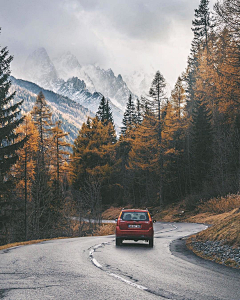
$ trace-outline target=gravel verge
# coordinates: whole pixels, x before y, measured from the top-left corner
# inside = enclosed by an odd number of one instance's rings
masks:
[[[203,258],[211,260],[224,265],[233,267],[239,269],[240,269],[240,247],[233,247],[229,245],[224,244],[224,241],[200,241],[195,238],[191,237],[187,242],[187,245],[189,249],[199,256],[203,257]]]

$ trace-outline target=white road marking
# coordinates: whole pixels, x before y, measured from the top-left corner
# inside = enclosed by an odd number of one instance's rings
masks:
[[[126,283],[127,284],[137,288],[141,290],[148,291],[148,288],[130,281],[116,274],[112,273],[108,271],[105,272],[108,274],[108,275],[113,277]],[[97,249],[104,246],[104,245],[110,243],[108,242],[104,242],[104,243],[96,245],[91,248],[90,247],[89,256],[90,258],[92,263],[97,267],[102,270],[103,270],[103,266],[95,259],[93,255],[96,249]]]
[[[98,262],[95,258],[92,258],[92,261],[95,266],[101,269],[102,269],[102,265],[99,263]]]
[[[142,290],[146,290],[144,291],[148,290],[148,288],[141,285],[137,284],[125,279],[122,277],[118,275],[113,273],[109,273],[107,272],[110,276],[114,277],[130,285]]]

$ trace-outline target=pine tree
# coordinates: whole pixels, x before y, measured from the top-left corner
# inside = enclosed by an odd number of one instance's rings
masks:
[[[141,103],[139,99],[137,99],[136,114],[136,122],[139,126],[141,124],[142,120],[142,114]]]
[[[135,125],[136,127],[137,119],[136,112],[134,103],[132,99],[132,95],[130,94],[127,105],[122,122],[123,123],[123,127],[121,127],[121,133],[124,135],[126,135],[126,132],[131,130]]]
[[[21,149],[26,141],[26,138],[20,138],[20,134],[15,132],[19,125],[23,122],[23,118],[19,117],[21,105],[23,101],[12,105],[12,100],[14,99],[15,93],[8,93],[12,82],[9,80],[10,72],[10,64],[13,58],[9,53],[6,46],[5,48],[0,48],[0,205],[1,209],[0,216],[0,230],[3,230],[3,241],[7,242],[7,225],[11,217],[11,202],[8,197],[8,193],[10,190],[10,176],[8,176],[9,170],[18,159],[17,150]],[[0,244],[2,241],[0,238]]]
[[[153,80],[151,86],[149,93],[150,97],[153,99],[152,103],[152,107],[153,109],[156,113],[158,120],[161,121],[161,107],[163,103],[162,103],[165,98],[165,90],[166,84],[165,79],[162,74],[158,71],[157,71]],[[157,103],[157,107],[155,109],[155,107]]]
[[[198,190],[201,189],[204,181],[207,177],[211,166],[212,156],[212,128],[211,121],[212,117],[210,113],[203,102],[196,101],[193,113],[193,117],[191,131],[191,148],[192,164],[193,180],[194,180],[193,184]]]
[[[0,51],[0,181],[2,185],[4,181],[4,177],[9,170],[11,166],[15,163],[18,157],[16,151],[21,148],[22,148],[27,138],[21,139],[17,142],[16,141],[19,135],[15,131],[22,122],[24,118],[17,118],[20,113],[20,107],[23,101],[15,104],[14,105],[11,103],[16,93],[9,94],[9,90],[11,85],[11,81],[9,80],[10,72],[10,62],[12,61],[13,57],[9,55],[7,48],[2,48]]]
[[[208,46],[210,30],[212,27],[210,15],[209,6],[209,0],[201,0],[198,9],[195,9],[195,18],[192,22],[193,27],[192,30],[194,34],[194,38],[192,44],[192,48],[199,49],[200,43],[205,45],[205,46],[208,52]]]
[[[113,118],[111,108],[107,99],[107,102],[104,96],[103,97],[100,102],[100,104],[98,110],[96,114],[96,117],[105,125],[109,124],[110,121],[113,125]]]
[[[107,100],[106,107],[106,121],[103,123],[106,124],[112,123],[113,126],[114,124],[112,113],[111,108],[109,104],[109,100]]]
[[[187,98],[187,109],[189,114],[191,114],[194,106],[194,102],[196,101],[196,83],[197,79],[200,60],[201,51],[203,51],[206,47],[207,55],[210,58],[209,47],[209,41],[211,29],[214,27],[211,21],[209,9],[209,0],[201,0],[198,9],[195,10],[195,18],[192,22],[193,27],[192,29],[194,36],[191,46],[190,55],[188,58],[188,65],[186,73],[185,80],[187,84],[186,90]]]

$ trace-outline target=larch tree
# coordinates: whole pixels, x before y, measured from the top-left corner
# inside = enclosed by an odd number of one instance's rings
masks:
[[[31,222],[30,218],[33,212],[32,207],[32,198],[31,191],[35,177],[36,160],[37,156],[39,141],[39,135],[36,127],[33,122],[30,114],[25,116],[24,122],[17,128],[16,132],[28,138],[22,149],[18,150],[17,153],[20,159],[16,162],[15,169],[15,175],[17,179],[16,190],[22,199],[24,199],[24,222],[25,240],[28,240],[28,233]]]
[[[165,93],[166,84],[165,79],[162,74],[158,71],[157,71],[153,80],[151,86],[149,93],[149,94],[152,99],[152,108],[151,108],[155,113],[157,117],[158,123],[158,142],[160,151],[159,152],[159,168],[160,172],[159,177],[159,200],[160,206],[162,206],[164,201],[163,196],[164,195],[163,188],[163,160],[162,141],[162,137],[163,123],[164,115],[162,114],[163,110],[164,100],[166,100],[166,91]]]
[[[72,179],[73,187],[83,193],[86,192],[86,187],[90,188],[89,181],[99,182],[101,187],[101,197],[105,203],[109,203],[109,198],[111,198],[111,194],[109,190],[110,185],[110,176],[112,168],[115,148],[112,137],[109,133],[108,126],[106,126],[96,118],[91,119],[89,118],[87,122],[83,124],[78,136],[74,142],[72,160],[71,164],[72,168]],[[96,202],[93,198],[92,200],[98,205],[102,201]],[[96,212],[95,207],[91,208]]]
[[[51,130],[52,134],[51,147],[51,157],[50,174],[53,179],[54,189],[54,201],[53,206],[55,210],[61,209],[62,204],[62,183],[64,174],[68,173],[69,169],[69,165],[70,153],[69,149],[71,145],[67,143],[65,138],[69,133],[64,132],[61,126],[62,122],[61,121],[57,121],[54,126]]]
[[[173,106],[176,112],[178,119],[182,118],[181,117],[181,114],[183,110],[183,105],[184,107],[186,97],[185,94],[185,90],[183,86],[183,81],[181,77],[179,76],[173,90],[172,89],[171,96],[171,100],[173,104]]]
[[[33,197],[34,201],[34,215],[33,234],[34,238],[39,238],[46,233],[46,229],[51,221],[50,215],[50,211],[49,207],[51,198],[50,177],[49,169],[51,157],[50,156],[50,147],[52,123],[51,118],[52,114],[50,109],[46,102],[45,95],[41,92],[37,96],[35,104],[31,113],[34,122],[39,134],[39,143],[38,147],[37,160],[35,172],[35,179],[32,188]]]

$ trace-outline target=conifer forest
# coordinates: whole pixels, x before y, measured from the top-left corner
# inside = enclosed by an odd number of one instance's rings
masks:
[[[198,201],[238,192],[240,186],[240,0],[219,0],[210,12],[208,0],[201,0],[199,6],[195,11],[192,23],[193,38],[186,68],[179,76],[171,94],[167,94],[165,77],[158,69],[145,95],[136,100],[130,93],[120,129],[117,135],[111,107],[107,98],[103,96],[95,117],[89,117],[82,126],[73,145],[65,141],[69,133],[63,130],[61,121],[53,122],[51,110],[46,101],[44,93],[39,93],[32,111],[25,114],[21,113],[21,108],[24,98],[19,102],[14,102],[15,92],[11,93],[10,64],[13,59],[6,45],[0,48],[0,245],[13,242],[73,235],[71,220],[75,217],[79,222],[79,233],[81,237],[85,219],[94,219],[101,222],[101,212],[110,206],[157,207],[163,208],[172,203],[186,200],[190,209],[194,208]],[[90,222],[89,227],[96,225]]]

